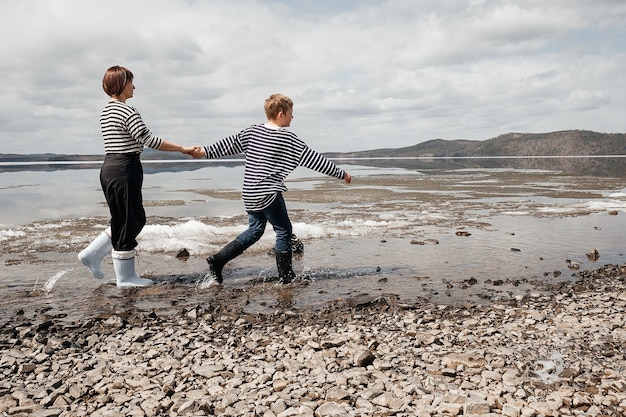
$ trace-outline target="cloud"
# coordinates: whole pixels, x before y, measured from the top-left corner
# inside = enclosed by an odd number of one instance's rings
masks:
[[[625,43],[626,4],[617,0],[496,1],[492,0],[417,2],[410,0],[291,1],[249,0],[238,1],[160,0],[143,1],[25,0],[0,3],[5,23],[0,29],[0,77],[0,125],[1,153],[102,153],[98,118],[107,98],[101,90],[101,76],[110,65],[125,65],[135,73],[136,92],[132,101],[155,134],[182,144],[208,144],[253,123],[264,121],[262,102],[270,93],[281,92],[295,99],[293,130],[315,149],[322,151],[343,151],[406,146],[434,138],[487,139],[509,131],[534,132],[574,129],[624,132],[623,114],[626,107]]]

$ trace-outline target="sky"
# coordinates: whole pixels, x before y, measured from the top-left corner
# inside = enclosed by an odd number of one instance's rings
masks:
[[[536,133],[575,129],[612,133],[626,133],[626,2],[622,0],[388,0],[22,0],[0,2],[0,80],[0,153],[42,153],[103,154],[98,115],[108,100],[100,85],[105,70],[114,65],[126,66],[134,73],[135,95],[127,102],[136,108],[151,131],[166,140],[185,145],[207,145],[264,120],[263,101],[273,93],[283,93],[294,100],[294,118],[290,128],[312,148],[321,152],[342,152],[411,146],[432,139],[486,140],[509,132]]]

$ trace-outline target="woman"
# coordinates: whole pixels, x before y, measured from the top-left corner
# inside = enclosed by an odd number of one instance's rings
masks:
[[[125,102],[134,96],[133,73],[124,67],[115,66],[108,69],[104,75],[102,85],[110,100],[101,113],[100,121],[106,155],[100,173],[101,184],[111,215],[110,227],[101,234],[85,249],[79,253],[78,257],[98,279],[105,277],[100,265],[104,257],[111,251],[118,287],[146,286],[154,283],[150,280],[141,278],[135,273],[135,248],[137,244],[136,238],[146,223],[146,217],[142,201],[143,172],[140,156],[144,146],[163,151],[176,151],[186,154],[193,153],[195,147],[186,147],[166,141],[152,134],[145,125],[138,111]]]

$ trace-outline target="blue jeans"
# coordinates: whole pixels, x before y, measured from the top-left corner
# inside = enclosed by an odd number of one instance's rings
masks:
[[[289,218],[282,193],[277,193],[276,198],[272,204],[262,211],[254,212],[248,212],[249,228],[236,238],[246,249],[258,241],[263,235],[268,221],[271,223],[276,234],[276,243],[275,248],[276,252],[283,252],[291,249],[291,245],[292,225]]]

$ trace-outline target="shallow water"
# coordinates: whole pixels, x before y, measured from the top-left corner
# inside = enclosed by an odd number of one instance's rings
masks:
[[[296,307],[316,307],[333,300],[364,295],[393,297],[409,301],[424,297],[440,303],[459,303],[470,299],[485,301],[536,292],[538,283],[574,279],[575,266],[585,270],[609,263],[622,264],[626,198],[621,177],[572,174],[569,170],[540,168],[408,166],[404,160],[401,167],[387,166],[344,165],[355,179],[351,185],[299,169],[290,178],[285,196],[296,234],[305,242],[305,253],[294,258],[294,270],[307,281],[285,289],[264,281],[277,275],[270,251],[275,237],[270,227],[261,241],[225,268],[225,287],[247,294],[241,307],[250,312],[267,312],[287,302]],[[242,166],[194,165],[177,172],[147,168],[144,183],[144,198],[149,221],[139,238],[137,269],[142,276],[153,278],[158,286],[123,291],[115,288],[110,257],[104,261],[105,280],[96,280],[75,257],[106,225],[108,216],[98,185],[98,168],[0,171],[0,206],[2,210],[0,270],[1,322],[22,311],[32,309],[71,321],[131,306],[166,314],[184,305],[214,302],[217,288],[201,288],[207,267],[205,258],[247,228],[239,193]],[[182,247],[192,255],[186,260],[175,258]],[[596,249],[601,257],[595,261],[586,255]]]

